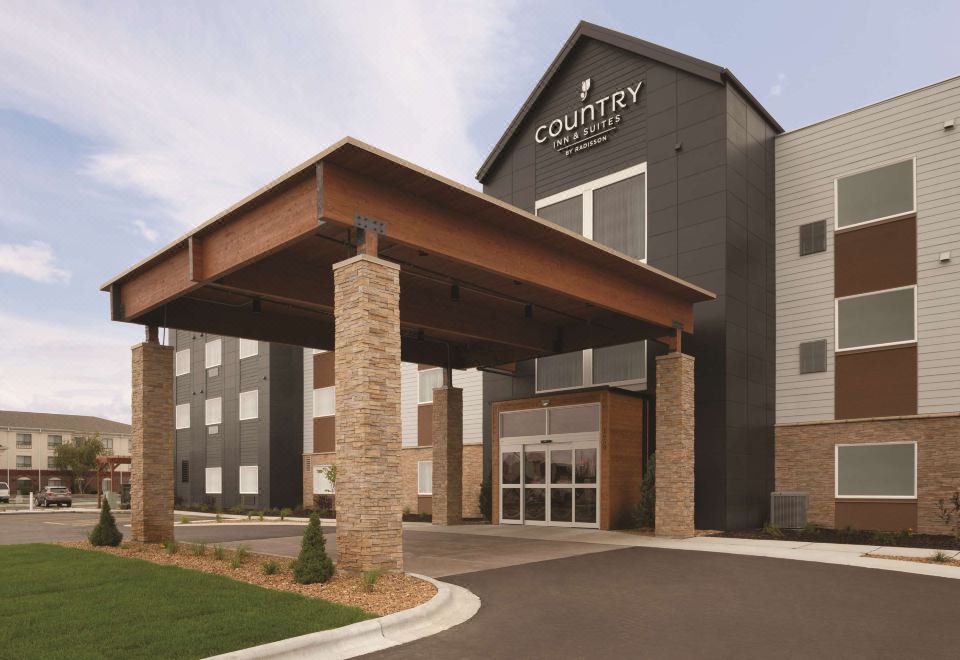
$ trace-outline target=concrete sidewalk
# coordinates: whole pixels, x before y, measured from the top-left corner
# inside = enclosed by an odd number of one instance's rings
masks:
[[[419,523],[407,523],[404,528],[424,532],[437,532],[478,536],[519,538],[533,540],[572,543],[598,544],[608,547],[641,547],[708,552],[787,559],[869,568],[940,577],[960,579],[960,567],[883,559],[882,555],[924,558],[932,556],[936,551],[931,549],[869,545],[842,544],[712,537],[696,537],[681,539],[670,539],[651,536],[629,531],[608,531],[572,528],[494,525],[474,526],[440,527]],[[948,558],[960,557],[960,551],[944,551]]]

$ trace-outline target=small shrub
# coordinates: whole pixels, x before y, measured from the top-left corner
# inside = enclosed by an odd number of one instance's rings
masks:
[[[304,533],[301,550],[294,566],[294,579],[301,584],[323,583],[329,580],[333,573],[333,564],[326,552],[325,542],[320,523],[319,515],[315,513],[310,516],[310,521]]]
[[[802,533],[807,536],[818,537],[821,533],[821,528],[815,524],[811,522],[807,522],[803,528]]]
[[[241,506],[237,505],[230,508],[227,512],[233,515],[242,515],[247,511]]]
[[[279,513],[281,521],[288,517],[292,515],[292,509],[288,508],[282,508]]]
[[[895,535],[891,532],[887,531],[875,531],[872,536],[874,541],[875,542],[880,545],[891,545],[895,543],[896,539]]]
[[[259,511],[258,514],[258,520],[261,522],[265,521],[264,520],[264,513],[263,511]]]
[[[221,523],[223,520],[222,515],[219,513],[217,513],[215,517],[215,522],[217,523]]]
[[[112,513],[108,501],[104,498],[98,523],[90,532],[88,538],[89,542],[94,546],[105,546],[118,547],[122,541],[123,536],[117,527],[115,519]]]
[[[478,503],[482,518],[488,521],[492,519],[492,482],[488,479],[486,479],[481,482]]]
[[[656,454],[652,453],[648,459],[647,466],[643,476],[641,487],[641,498],[635,510],[633,520],[635,527],[640,528],[651,528],[655,527],[655,519],[656,491],[655,484],[656,462]]]
[[[296,565],[296,559],[293,559],[288,562],[287,568],[291,571],[293,571]]]
[[[899,531],[897,534],[898,539],[902,541],[907,541],[911,538],[913,534],[913,529],[908,528]]]
[[[371,570],[370,570],[363,573],[362,578],[363,587],[366,592],[373,592],[377,582],[383,573],[383,568],[376,568]]]
[[[249,550],[248,546],[241,544],[235,549],[234,554],[234,558],[238,559],[241,564],[249,557]]]
[[[407,505],[403,507],[402,512],[403,516],[410,516],[412,512],[412,511],[411,507]]]
[[[179,547],[179,543],[174,540],[170,539],[163,542],[162,545],[164,549],[169,555],[174,555],[178,553]]]
[[[247,518],[248,520],[252,520],[253,515],[253,511],[252,510],[248,510],[247,513]]]
[[[263,563],[262,566],[263,573],[266,575],[273,575],[279,572],[280,568],[280,564],[276,561],[270,560]]]
[[[239,569],[243,562],[235,555],[230,561],[230,567],[234,570]]]
[[[195,556],[205,556],[206,552],[206,543],[199,543],[192,546],[192,554]]]
[[[213,548],[213,555],[215,560],[222,561],[225,557],[225,549],[221,544],[216,544]]]
[[[937,563],[945,563],[950,560],[948,556],[943,550],[937,550],[930,558],[930,560]]]
[[[189,517],[185,515],[184,515],[180,517],[180,524],[184,525],[186,524],[190,524],[190,521],[191,522]]]
[[[762,529],[763,534],[769,537],[777,539],[783,538],[784,534],[782,530],[776,525],[771,522],[767,522]]]

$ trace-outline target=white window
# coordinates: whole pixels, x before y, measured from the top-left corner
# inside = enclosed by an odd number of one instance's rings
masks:
[[[222,468],[218,467],[207,467],[205,470],[205,494],[222,494]]]
[[[418,483],[418,495],[432,495],[432,460],[426,461],[418,461],[417,465]]]
[[[218,398],[207,399],[205,405],[205,421],[206,425],[219,425],[222,421],[222,397],[216,397]]]
[[[906,287],[845,297],[836,299],[836,344],[837,350],[895,345],[916,342],[916,286]]]
[[[315,389],[313,393],[313,417],[326,417],[335,415],[335,385],[323,388]]]
[[[175,352],[175,375],[178,376],[188,374],[190,373],[190,358],[191,352],[189,348]]]
[[[242,420],[258,419],[258,400],[259,390],[246,391],[239,394],[239,419]]]
[[[328,477],[328,472],[331,466],[329,465],[318,465],[314,467],[313,478],[313,494],[332,494],[336,491],[334,485]]]
[[[443,369],[438,368],[423,370],[418,371],[419,387],[419,392],[418,403],[424,404],[433,402],[433,390],[443,386]]]
[[[645,263],[647,251],[646,162],[626,169],[537,201],[535,207],[538,216]],[[640,385],[646,380],[646,350],[644,341],[634,343],[558,355],[538,359],[536,369],[536,388],[538,392],[582,387],[603,384],[615,384],[621,386]]]
[[[835,228],[841,229],[909,215],[916,211],[915,194],[915,158],[835,179]]]
[[[206,343],[205,348],[205,367],[208,368],[216,367],[220,366],[222,357],[222,341],[217,339]]]
[[[239,466],[239,494],[258,494],[259,490],[258,483],[258,466],[255,465],[251,466]]]
[[[239,341],[239,359],[242,359],[258,355],[258,341],[256,340],[245,339],[241,338]]]
[[[917,442],[887,442],[887,443],[841,444],[835,446],[835,485],[837,498],[887,499],[916,499],[917,463]]]
[[[190,403],[178,404],[175,409],[176,413],[176,429],[186,429],[190,428]]]

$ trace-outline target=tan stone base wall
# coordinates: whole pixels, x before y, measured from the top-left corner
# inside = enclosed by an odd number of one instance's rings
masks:
[[[917,441],[917,531],[921,533],[946,533],[950,531],[936,515],[937,500],[947,499],[960,485],[960,415],[917,416],[780,425],[775,428],[775,475],[777,491],[799,491],[808,493],[808,521],[828,527],[836,526],[835,473],[835,445],[842,444],[911,441]]]
[[[463,446],[463,518],[477,518],[481,516],[479,505],[479,496],[483,475],[483,447],[479,444],[469,444]],[[420,500],[417,490],[417,461],[433,459],[432,447],[406,447],[401,450],[400,465],[402,490],[401,507],[414,513],[430,511],[421,511]],[[313,506],[313,481],[312,470],[314,465],[336,464],[336,453],[316,453],[303,455],[303,504],[306,509]]]

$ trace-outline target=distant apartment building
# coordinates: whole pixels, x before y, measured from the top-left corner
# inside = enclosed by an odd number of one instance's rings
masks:
[[[57,470],[54,464],[54,458],[57,447],[79,440],[99,436],[107,455],[118,456],[129,456],[131,428],[128,424],[91,416],[17,411],[0,411],[0,480],[9,483],[11,494],[34,492],[47,486],[64,486],[73,489],[75,485],[71,474]],[[117,468],[118,485],[130,483],[129,464]]]
[[[777,302],[776,489],[809,495],[808,520],[831,527],[891,530],[949,531],[937,514],[937,502],[960,488],[960,273],[960,128],[960,78],[953,78],[780,135],[776,141],[776,249]]]
[[[259,509],[293,506],[301,501],[300,481],[297,476],[301,459],[302,437],[302,417],[301,394],[303,365],[302,348],[181,330],[171,332],[175,353],[175,495],[177,503],[183,505],[206,505],[216,508],[242,507]]]
[[[401,363],[401,457],[402,503],[404,511],[429,515],[432,511],[433,462],[432,419],[433,389],[442,385],[442,369],[425,365]],[[335,429],[335,401],[334,352],[305,349],[303,353],[303,505],[314,506],[314,496],[333,495],[335,487],[328,479],[328,468],[336,464]],[[453,386],[463,389],[463,486],[462,515],[466,518],[480,518],[479,497],[484,465],[483,428],[483,373],[474,369],[453,372]]]

